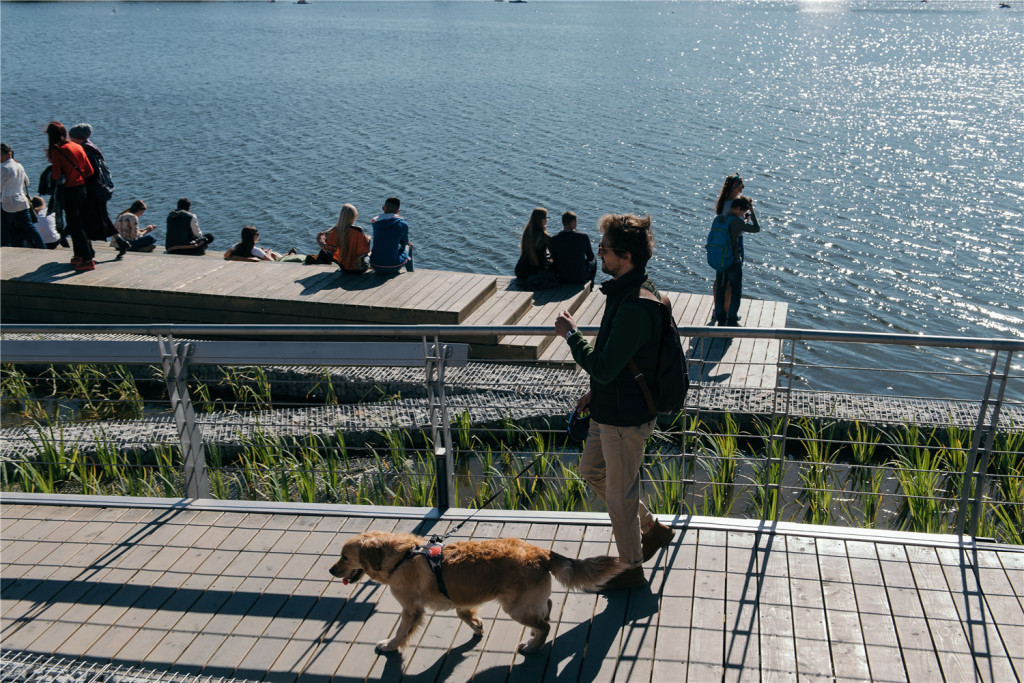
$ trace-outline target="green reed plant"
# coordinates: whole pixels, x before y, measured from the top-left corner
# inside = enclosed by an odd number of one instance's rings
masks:
[[[932,435],[923,433],[916,424],[908,424],[896,430],[894,436],[894,447],[898,455],[892,464],[903,495],[895,517],[902,528],[925,533],[944,533],[948,527],[943,500],[942,473],[939,449],[932,444]]]
[[[761,519],[776,519],[780,504],[779,495],[781,488],[785,453],[786,431],[788,420],[780,417],[774,417],[770,420],[754,417],[754,431],[761,444],[761,457],[754,462],[754,477],[747,477],[754,485],[752,504],[757,511]]]
[[[217,385],[228,391],[232,398],[232,410],[262,411],[273,410],[271,384],[263,368],[256,366],[245,367],[227,366],[220,367],[221,378]]]
[[[297,489],[298,497],[301,502],[310,503],[316,503],[319,495],[318,470],[322,462],[319,450],[319,440],[316,435],[310,434],[301,444],[298,449],[298,455],[292,456],[293,476]]]
[[[682,456],[658,456],[653,463],[645,466],[644,471],[646,478],[651,482],[651,488],[646,497],[645,504],[653,514],[677,514],[682,512],[683,488],[682,478],[683,462]]]
[[[211,494],[215,499],[224,500],[230,500],[230,477],[225,470],[222,450],[216,445],[208,445],[205,449],[208,465],[207,472],[211,490]]]
[[[560,462],[556,466],[558,470],[556,474],[558,484],[547,487],[542,496],[542,508],[546,510],[569,512],[589,509],[588,488],[586,483],[574,469]]]
[[[833,440],[835,422],[804,418],[796,422],[805,451],[805,462],[800,466],[799,474],[802,484],[800,496],[806,508],[804,520],[813,524],[831,524],[833,517],[832,503],[835,479],[833,468],[838,450]]]
[[[1009,429],[997,431],[993,438],[991,470],[996,473],[1007,473],[1024,467],[1024,429],[1017,425],[1011,420]]]
[[[944,438],[940,438],[940,434],[937,430],[933,432],[931,441],[936,444],[938,467],[945,471],[944,483],[942,489],[945,496],[957,500],[961,495],[969,458],[970,450],[972,446],[973,430],[957,427],[950,417],[950,424],[944,429]],[[971,483],[973,495],[974,484],[973,479]]]
[[[469,410],[458,412],[453,422],[453,429],[455,436],[455,457],[468,455],[480,445],[480,440],[472,433],[473,427]]]
[[[217,400],[213,400],[210,393],[209,384],[206,382],[196,382],[188,387],[189,394],[194,408],[197,413],[212,413],[219,409],[224,409],[223,401]]]
[[[89,364],[69,365],[63,372],[54,369],[55,382],[67,387],[68,398],[81,402],[78,418],[88,420],[113,419],[140,419],[143,414],[143,401],[131,372],[125,365],[101,366]]]
[[[710,486],[705,486],[702,499],[702,514],[721,517],[728,517],[736,501],[735,491],[738,451],[738,424],[731,414],[725,413],[721,432],[706,435],[707,446],[701,449],[700,463],[710,482]]]
[[[49,489],[32,489],[44,493],[56,493],[60,484],[74,479],[76,473],[79,450],[79,446],[66,442],[63,427],[47,423],[34,423],[35,436],[29,438],[37,459],[30,466],[42,470],[42,476],[30,475],[35,486],[46,485]]]
[[[6,410],[31,420],[45,420],[47,416],[45,409],[36,397],[35,392],[25,373],[19,370],[12,364],[3,364],[0,368],[0,402]]]
[[[175,461],[180,462],[182,458],[178,457],[179,447],[167,444],[158,444],[153,447],[153,453],[156,464],[155,475],[165,497],[180,497],[183,492],[182,476],[180,474],[180,468]]]
[[[334,387],[334,383],[330,371],[327,367],[321,367],[318,372],[318,382],[306,393],[306,401],[310,402],[322,400],[324,405],[337,405],[339,401]],[[323,389],[323,398],[319,399],[321,386]]]

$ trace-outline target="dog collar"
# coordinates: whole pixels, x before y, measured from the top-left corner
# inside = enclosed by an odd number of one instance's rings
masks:
[[[435,542],[427,542],[408,551],[394,566],[389,573],[389,576],[393,574],[399,566],[409,559],[417,555],[421,555],[425,557],[431,570],[435,576],[439,590],[444,597],[450,599],[442,574],[443,552],[443,544]]]

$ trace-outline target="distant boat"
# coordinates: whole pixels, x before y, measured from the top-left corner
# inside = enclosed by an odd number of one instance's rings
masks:
[[[303,5],[312,4],[310,0],[296,0],[294,4],[298,4]]]
[[[999,8],[1009,8],[1011,7],[1009,3],[1005,2],[1000,2],[999,4]]]
[[[527,0],[509,0],[507,1],[511,4],[523,4],[527,2]]]

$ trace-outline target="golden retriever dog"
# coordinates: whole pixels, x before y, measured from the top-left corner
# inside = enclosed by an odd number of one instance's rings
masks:
[[[425,608],[452,609],[478,636],[483,634],[483,623],[476,615],[476,608],[487,601],[496,600],[511,618],[531,629],[531,638],[517,648],[524,654],[535,652],[543,645],[550,631],[551,575],[569,589],[595,590],[628,567],[620,558],[605,556],[582,559],[572,559],[515,538],[453,542],[444,546],[440,574],[449,597],[441,592],[438,579],[425,555],[409,552],[426,545],[426,539],[415,535],[370,531],[353,536],[344,544],[340,558],[330,569],[330,573],[348,583],[356,582],[364,575],[389,587],[402,609],[399,627],[393,638],[377,643],[377,652],[394,651],[404,646],[422,620]]]

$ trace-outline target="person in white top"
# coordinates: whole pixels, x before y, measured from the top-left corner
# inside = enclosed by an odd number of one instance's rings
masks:
[[[0,218],[0,246],[21,246],[27,241],[31,247],[44,248],[44,242],[34,227],[30,212],[30,204],[26,192],[29,182],[23,166],[13,158],[13,150],[5,143],[0,143]]]
[[[56,214],[51,214],[47,215],[47,206],[45,201],[41,196],[36,196],[31,199],[32,206],[37,216],[37,220],[34,225],[36,230],[42,239],[47,249],[56,249],[60,244],[61,237],[56,228]]]
[[[269,248],[265,250],[255,246],[259,238],[258,229],[254,226],[243,226],[241,233],[241,241],[226,251],[224,255],[225,260],[248,261],[277,261],[283,256]]]

